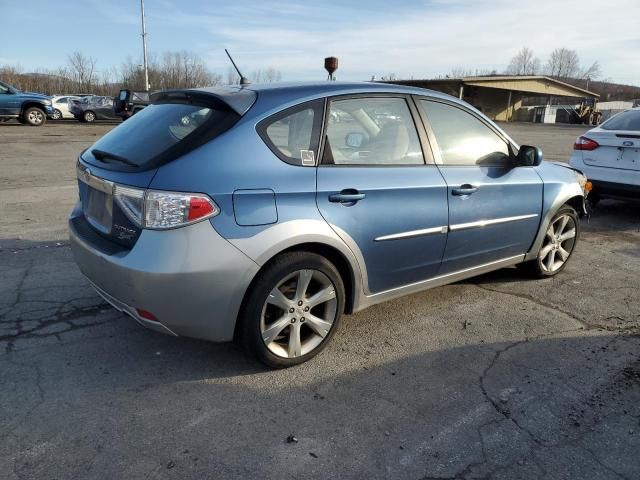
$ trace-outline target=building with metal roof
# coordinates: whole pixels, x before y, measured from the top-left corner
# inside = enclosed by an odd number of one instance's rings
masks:
[[[523,97],[546,97],[546,105],[551,105],[553,97],[572,97],[577,99],[576,104],[585,99],[594,100],[600,98],[598,94],[552,78],[544,76],[533,75],[531,76],[482,76],[474,77],[415,80],[399,80],[387,82],[436,90],[463,99],[477,108],[490,118],[500,121],[510,121],[514,118],[514,114],[522,105]]]

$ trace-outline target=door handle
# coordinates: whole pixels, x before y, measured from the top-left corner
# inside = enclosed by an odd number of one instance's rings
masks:
[[[452,189],[452,195],[459,196],[471,195],[477,191],[478,191],[478,187],[474,186],[470,184],[463,184],[463,185],[457,188]]]
[[[328,198],[330,202],[335,203],[348,204],[352,205],[361,200],[365,198],[366,194],[358,192],[358,190],[354,189],[346,189],[338,193],[330,194]]]

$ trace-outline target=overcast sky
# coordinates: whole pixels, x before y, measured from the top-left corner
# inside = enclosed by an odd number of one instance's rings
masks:
[[[272,66],[281,71],[283,80],[311,80],[324,78],[323,57],[331,55],[339,57],[341,64],[336,76],[341,80],[364,80],[393,73],[400,77],[428,78],[447,74],[455,68],[503,71],[511,58],[523,45],[531,48],[544,64],[552,49],[563,46],[577,51],[584,66],[598,60],[604,77],[622,83],[640,85],[640,0],[533,0],[408,0],[404,1],[382,0],[251,1],[145,0],[149,50],[153,55],[168,50],[189,50],[199,54],[211,69],[225,74],[229,66],[222,48],[229,48],[246,75],[251,71]],[[127,56],[141,57],[139,0],[1,0],[3,41],[0,45],[0,63],[18,63],[26,70],[55,67],[64,64],[68,53],[78,50],[97,59],[99,70],[120,64]]]

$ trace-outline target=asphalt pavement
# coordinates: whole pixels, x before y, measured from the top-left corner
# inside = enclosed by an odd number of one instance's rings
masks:
[[[75,157],[114,125],[85,125],[65,121],[39,128],[0,124],[0,477],[10,479],[216,478],[419,479],[487,478],[498,479],[640,479],[640,203],[605,200],[582,225],[583,235],[566,270],[554,279],[528,280],[513,268],[395,300],[345,318],[340,330],[322,355],[301,366],[283,371],[268,371],[231,344],[214,344],[146,331],[111,308],[94,293],[73,263],[66,234],[66,218],[76,198]],[[567,160],[572,142],[585,128],[503,124],[519,143],[539,144],[551,159]]]

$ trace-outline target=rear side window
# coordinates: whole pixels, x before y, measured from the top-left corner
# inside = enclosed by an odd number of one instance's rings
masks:
[[[600,128],[607,130],[639,131],[640,131],[640,109],[636,110],[629,110],[614,116],[602,124]]]
[[[265,143],[281,160],[294,165],[314,166],[318,150],[320,131],[322,123],[324,100],[317,100],[292,107],[262,121],[258,126],[258,132]]]
[[[86,156],[91,155],[100,162],[124,168],[156,167],[193,149],[230,128],[239,119],[239,115],[222,107],[177,103],[162,103],[151,105],[142,110],[122,124],[109,132],[83,154],[83,159],[87,160]]]
[[[429,123],[434,133],[443,165],[465,166],[474,165],[483,166],[506,166],[511,164],[508,145],[502,138],[479,119],[459,108],[439,102],[420,100],[419,104],[426,114]]]

